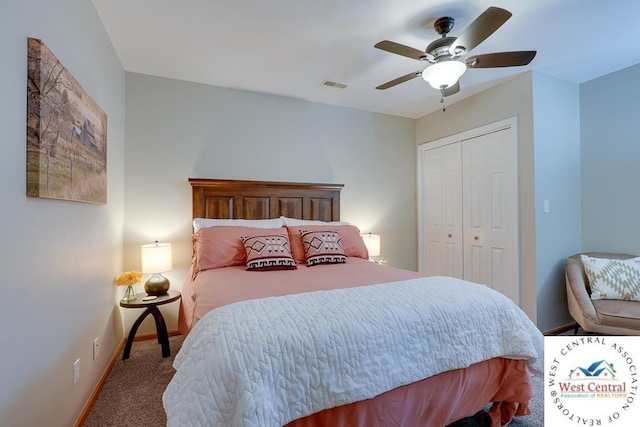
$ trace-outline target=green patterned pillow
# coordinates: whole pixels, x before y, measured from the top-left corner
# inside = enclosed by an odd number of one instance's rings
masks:
[[[629,300],[640,301],[640,257],[623,260],[619,259],[610,259],[589,257],[585,255],[581,255],[582,262],[584,266],[586,274],[590,283],[592,300],[609,299]]]

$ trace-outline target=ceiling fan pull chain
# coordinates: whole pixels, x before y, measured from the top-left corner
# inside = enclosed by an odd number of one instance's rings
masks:
[[[446,111],[445,98],[445,90],[444,86],[440,88],[441,94],[441,98],[440,102],[442,105],[442,111],[444,112]]]

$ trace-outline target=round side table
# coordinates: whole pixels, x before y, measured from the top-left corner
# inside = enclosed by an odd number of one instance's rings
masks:
[[[121,300],[119,305],[124,308],[147,308],[138,318],[134,323],[129,333],[122,359],[125,360],[129,358],[131,347],[133,343],[136,332],[142,322],[148,315],[152,315],[155,321],[158,340],[162,347],[162,358],[170,357],[170,352],[167,327],[163,316],[158,307],[158,306],[170,303],[180,299],[181,295],[179,291],[169,290],[167,294],[148,301],[143,301],[143,297],[146,297],[146,294],[137,295],[135,300],[126,302]]]

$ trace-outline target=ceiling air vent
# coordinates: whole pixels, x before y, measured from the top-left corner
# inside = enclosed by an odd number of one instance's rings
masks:
[[[344,89],[348,86],[345,84],[332,81],[327,80],[323,82],[323,85],[333,87],[340,89]]]

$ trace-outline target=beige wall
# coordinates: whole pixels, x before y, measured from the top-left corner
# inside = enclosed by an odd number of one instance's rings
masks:
[[[3,347],[0,353],[0,426],[69,426],[73,424],[105,369],[122,336],[120,315],[116,309],[116,288],[112,282],[122,267],[123,189],[125,75],[91,2],[83,0],[2,0],[0,7],[0,94],[0,125],[3,151],[0,157],[0,221],[3,255],[0,259],[3,297],[0,301]],[[108,116],[108,204],[100,205],[30,198],[25,197],[26,155],[25,128],[27,73],[27,37],[41,38]],[[80,380],[73,387],[72,364],[80,358]],[[97,336],[101,345],[97,360],[92,360],[92,343]]]
[[[180,287],[191,259],[191,189],[187,181],[188,177],[339,183],[343,184],[341,211],[342,219],[354,223],[364,232],[373,232],[382,235],[382,255],[391,265],[412,270],[417,268],[416,243],[415,120],[325,105],[287,98],[131,73],[127,73],[127,100],[125,214],[125,267],[132,269],[140,268],[139,245],[157,240],[173,243],[175,269],[166,275],[176,288]],[[176,304],[165,308],[170,329],[175,323]],[[153,329],[151,320],[143,327]],[[128,312],[127,324],[133,321]]]

